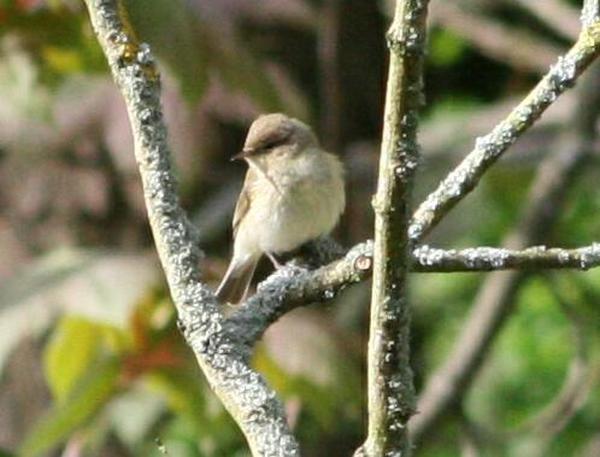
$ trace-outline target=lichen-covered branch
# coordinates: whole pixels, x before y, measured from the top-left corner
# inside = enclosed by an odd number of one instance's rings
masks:
[[[391,54],[388,77],[377,194],[373,202],[375,213],[375,235],[373,255],[373,284],[372,288],[368,361],[368,432],[366,441],[356,454],[360,456],[379,457],[411,454],[411,448],[407,432],[407,423],[415,411],[415,397],[412,372],[409,363],[410,314],[406,296],[407,273],[409,264],[408,225],[412,181],[419,157],[417,139],[418,112],[422,102],[422,75],[423,53],[426,35],[427,0],[397,0],[394,20],[388,33],[388,43]]]
[[[372,260],[372,243],[369,241],[355,246],[341,259],[314,270],[292,266],[287,266],[277,271],[258,286],[257,292],[246,301],[227,321],[226,325],[229,332],[237,337],[247,348],[251,348],[268,327],[272,323],[284,314],[297,307],[333,299],[339,292],[349,285],[359,282],[371,276]]]
[[[596,25],[600,22],[600,0],[584,0],[582,9],[581,18],[582,24],[584,28],[588,28],[592,27]]]
[[[410,226],[410,239],[414,242],[421,240],[441,219],[449,211],[473,189],[490,166],[494,164],[509,147],[521,136],[564,91],[573,86],[578,77],[600,53],[600,21],[594,20],[597,11],[592,4],[599,1],[586,2],[584,18],[584,26],[577,41],[567,54],[560,57],[556,63],[524,100],[500,123],[487,135],[478,139],[474,148],[461,163],[443,180],[435,191],[430,194],[414,213]]]
[[[300,267],[288,266],[277,271],[258,286],[258,290],[226,320],[227,331],[236,336],[249,351],[269,326],[284,314],[298,307],[331,300],[349,285],[360,282],[371,277],[372,259],[372,241],[357,244],[342,258],[319,268],[312,270]],[[480,247],[457,250],[436,249],[426,245],[417,246],[411,254],[409,268],[411,272],[431,273],[474,272],[506,270],[522,270],[563,269],[586,270],[600,266],[600,244],[595,243],[589,246],[573,249],[549,248],[542,246],[535,246],[521,250],[487,247]]]
[[[105,54],[114,79],[124,98],[127,108],[135,142],[135,153],[141,175],[148,214],[158,253],[164,269],[183,332],[210,384],[243,431],[255,456],[283,457],[299,455],[298,444],[288,428],[281,403],[262,377],[250,368],[245,352],[224,328],[224,318],[211,291],[199,279],[198,265],[199,253],[193,241],[192,230],[178,200],[176,183],[171,169],[166,129],[161,111],[159,77],[148,45],[138,42],[128,22],[122,5],[116,0],[86,0],[94,30]]]
[[[514,250],[502,248],[481,247],[458,250],[448,250],[432,248],[428,246],[420,246],[413,251],[413,270],[423,272],[463,272],[504,270],[508,269],[523,270],[562,269],[578,269],[585,270],[600,266],[600,244],[596,243],[592,245],[576,249],[548,248],[544,246],[536,246],[521,250]]]

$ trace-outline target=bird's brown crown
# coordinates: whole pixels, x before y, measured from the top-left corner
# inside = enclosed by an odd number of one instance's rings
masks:
[[[279,113],[274,113],[259,116],[252,124],[249,130],[244,146],[244,155],[250,155],[266,153],[280,146],[294,146],[300,150],[312,145],[317,145],[317,140],[310,127],[298,120]]]

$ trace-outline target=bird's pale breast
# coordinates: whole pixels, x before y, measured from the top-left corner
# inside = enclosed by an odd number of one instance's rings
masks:
[[[344,189],[341,165],[335,157],[327,153],[319,152],[295,163],[284,172],[276,173],[275,185],[263,182],[254,186],[252,193],[252,203],[235,241],[261,251],[275,253],[291,251],[307,241],[332,231],[345,205]]]

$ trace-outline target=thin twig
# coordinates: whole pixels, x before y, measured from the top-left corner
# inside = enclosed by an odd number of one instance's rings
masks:
[[[578,40],[568,53],[559,59],[546,75],[530,93],[510,114],[487,135],[478,139],[474,148],[461,164],[446,177],[434,192],[429,195],[416,211],[411,222],[409,235],[413,242],[419,241],[437,225],[444,215],[448,212],[473,189],[487,170],[542,114],[562,93],[574,84],[578,77],[600,53],[600,22],[594,22],[583,28]]]
[[[552,278],[548,278],[547,284],[560,304],[565,315],[571,323],[574,352],[561,388],[555,397],[536,415],[515,429],[508,431],[510,435],[519,435],[531,434],[535,435],[536,447],[536,455],[540,456],[547,455],[547,448],[566,426],[572,418],[583,406],[593,386],[594,379],[591,361],[588,352],[588,329],[582,315],[578,314],[574,306],[565,300]]]
[[[504,429],[495,424],[492,425],[477,423],[468,418],[462,410],[461,418],[464,424],[491,449],[496,449],[504,443],[517,439],[522,443],[526,441],[527,457],[545,456],[548,452],[548,448],[566,426],[572,418],[583,406],[597,379],[597,370],[588,353],[588,329],[582,315],[579,315],[572,305],[566,302],[556,287],[556,281],[549,280],[548,285],[553,291],[565,315],[571,323],[574,353],[567,369],[562,386],[555,396],[533,416],[514,428]]]
[[[447,272],[488,271],[512,269],[519,270],[559,269],[564,268],[585,270],[600,266],[600,244],[596,243],[582,248],[574,249],[548,248],[544,246],[536,246],[521,250],[514,250],[502,248],[481,247],[458,250],[449,250],[437,249],[426,246],[420,246],[413,251],[414,261],[412,270],[423,272]]]
[[[468,419],[464,411],[461,411],[459,418],[460,419],[461,435],[460,443],[461,451],[461,457],[480,457],[482,454],[482,442],[483,440],[478,428]]]

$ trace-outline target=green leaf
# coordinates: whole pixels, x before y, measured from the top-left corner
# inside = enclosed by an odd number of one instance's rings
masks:
[[[112,358],[95,364],[95,368],[83,378],[71,395],[58,405],[36,424],[31,432],[25,439],[19,451],[19,457],[31,457],[40,455],[47,452],[66,440],[73,432],[91,419],[106,403],[117,390],[120,370],[119,360]]]
[[[466,48],[466,45],[464,40],[447,29],[440,29],[435,31],[432,34],[429,47],[429,56],[432,63],[439,66],[448,66],[456,63],[463,54]]]
[[[60,403],[66,399],[80,380],[94,363],[102,342],[102,330],[98,325],[81,318],[66,316],[58,324],[44,352],[44,360],[45,376],[55,400]]]

